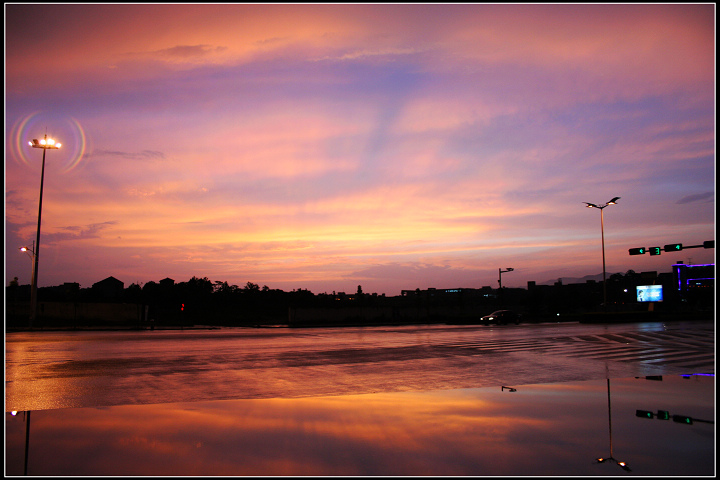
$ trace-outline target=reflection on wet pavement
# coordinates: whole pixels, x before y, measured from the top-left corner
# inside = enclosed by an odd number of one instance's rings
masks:
[[[193,475],[554,475],[615,475],[714,475],[714,422],[714,399],[714,376],[693,375],[684,377],[676,375],[540,384],[461,389],[295,398],[271,398],[42,410],[32,412],[28,453],[28,475]],[[24,467],[27,413],[6,414],[6,475],[22,475]],[[637,410],[670,412],[670,420],[636,415]],[[597,463],[596,459],[610,456],[627,463],[630,473],[614,462]],[[672,415],[683,415],[697,420],[690,425],[672,421]]]
[[[605,325],[547,324],[501,327],[432,325],[395,327],[280,329],[232,329],[180,331],[102,332],[15,332],[6,336],[6,410],[32,410],[231,399],[293,397],[459,389],[518,384],[551,383],[596,379],[703,372],[714,373],[714,324],[710,322],[678,322],[665,325],[661,323]]]

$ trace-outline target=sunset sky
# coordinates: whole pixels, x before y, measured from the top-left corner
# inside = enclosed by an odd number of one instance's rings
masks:
[[[619,202],[603,210],[607,272],[671,271],[672,263],[714,263],[715,250],[699,248],[654,256],[629,256],[628,249],[678,243],[695,246],[715,237],[715,4],[602,5],[342,4],[330,5],[172,4],[5,4],[5,277],[29,285],[32,261],[17,248],[33,243],[36,233],[42,152],[26,143],[46,134],[64,145],[46,156],[38,285],[42,287],[77,281],[84,288],[109,276],[140,285],[169,277],[180,283],[196,276],[243,286],[248,282],[288,291],[302,287],[316,293],[335,291],[398,294],[403,289],[497,287],[498,268],[515,268],[503,276],[503,286],[524,288],[529,280],[539,282],[602,273],[600,210],[586,208],[584,202],[602,204],[619,195]]]

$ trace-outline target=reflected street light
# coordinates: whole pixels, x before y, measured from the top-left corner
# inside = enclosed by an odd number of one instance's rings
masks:
[[[44,138],[40,140],[34,139],[29,143],[30,147],[43,149],[41,176],[40,190],[36,239],[34,246],[33,259],[33,267],[31,293],[31,308],[29,324],[30,328],[32,328],[37,315],[37,288],[38,266],[39,249],[40,241],[41,219],[45,161],[46,151],[49,149],[57,149],[61,147],[61,143],[56,143],[54,139],[50,138],[45,134]]]
[[[601,213],[601,231],[602,251],[603,273],[603,306],[606,310],[607,306],[606,283],[606,267],[605,256],[604,233],[604,226],[603,211],[607,206],[616,204],[620,197],[615,197],[601,206],[592,203],[584,202],[588,208],[595,208],[600,209]]]
[[[608,413],[609,433],[609,439],[610,457],[605,457],[597,458],[595,463],[604,463],[608,461],[613,461],[625,471],[632,471],[629,467],[626,462],[616,460],[613,456],[612,430],[611,415],[610,383],[609,376],[607,380]]]
[[[617,460],[612,457],[608,457],[606,458],[600,458],[596,459],[597,464],[598,463],[604,463],[607,461],[612,461],[614,462],[624,470],[627,471],[632,471],[629,467],[626,462],[620,461]]]

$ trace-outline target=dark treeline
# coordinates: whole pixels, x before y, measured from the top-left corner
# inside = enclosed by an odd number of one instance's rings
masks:
[[[384,321],[413,321],[422,313],[424,321],[438,320],[471,321],[496,309],[509,308],[520,312],[528,319],[542,320],[568,314],[606,310],[622,312],[648,310],[647,304],[636,303],[635,286],[655,283],[664,285],[665,297],[663,303],[655,306],[656,310],[675,311],[712,305],[710,289],[694,292],[692,297],[679,295],[674,274],[647,275],[630,270],[626,273],[609,275],[607,285],[608,306],[604,310],[602,282],[590,282],[574,284],[536,285],[530,281],[527,289],[515,288],[496,289],[489,287],[476,288],[411,290],[394,297],[364,293],[360,284],[353,293],[338,292],[315,294],[305,289],[285,291],[248,282],[242,287],[225,282],[193,277],[185,282],[176,282],[171,279],[124,286],[123,282],[111,277],[82,290],[76,282],[53,287],[43,287],[38,290],[39,313],[47,325],[54,322],[90,325],[98,319],[103,320],[115,315],[99,307],[113,305],[116,311],[123,309],[123,322],[139,325],[207,325],[228,326],[288,324],[290,317],[311,313],[327,315],[328,310],[338,311],[337,317],[352,315],[382,315]],[[19,285],[15,279],[6,290],[6,318],[8,325],[24,325],[28,320],[30,285]]]
[[[175,282],[169,279],[158,282],[150,281],[141,286],[135,282],[124,289],[122,282],[111,277],[88,288],[81,288],[75,283],[67,283],[59,286],[38,288],[38,302],[69,302],[79,304],[108,303],[119,303],[140,305],[147,309],[141,313],[144,320],[176,324],[191,324],[205,321],[215,324],[271,323],[279,319],[286,320],[289,307],[315,304],[318,299],[311,291],[299,289],[288,292],[257,285],[251,282],[242,287],[219,281],[212,282],[207,278],[193,277],[186,282]],[[14,280],[6,290],[7,310],[11,310],[14,303],[28,303],[30,298],[30,285],[18,285]]]
[[[281,320],[285,321],[289,307],[312,305],[316,300],[315,295],[308,290],[299,289],[288,292],[248,282],[242,287],[219,281],[212,282],[206,277],[202,278],[192,277],[189,281],[172,284],[149,282],[141,286],[133,283],[123,292],[122,302],[149,305],[149,316],[158,320],[177,318],[188,323],[208,322],[211,318],[213,324],[224,324],[271,323]]]

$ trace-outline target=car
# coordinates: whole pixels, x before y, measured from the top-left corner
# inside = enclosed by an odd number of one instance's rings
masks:
[[[498,310],[488,315],[484,316],[480,318],[480,324],[490,324],[494,323],[499,325],[514,322],[515,324],[519,324],[522,316],[518,313],[510,310]]]

